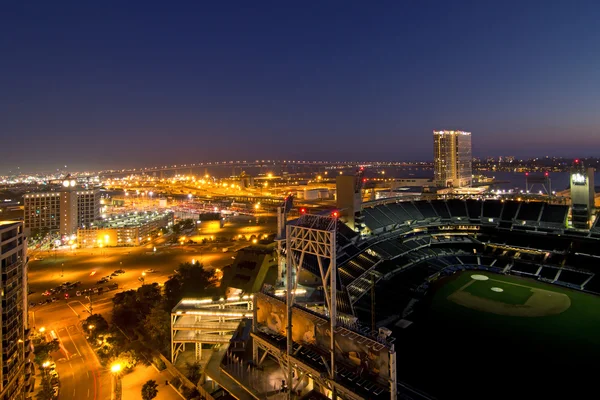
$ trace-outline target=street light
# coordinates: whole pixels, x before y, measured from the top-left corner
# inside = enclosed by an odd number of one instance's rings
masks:
[[[120,363],[115,363],[111,365],[111,372],[117,374],[121,371],[122,367]]]
[[[120,374],[122,367],[121,363],[116,362],[111,365],[111,371],[113,374],[115,378],[115,396],[116,400],[120,400],[121,398],[120,378]]]

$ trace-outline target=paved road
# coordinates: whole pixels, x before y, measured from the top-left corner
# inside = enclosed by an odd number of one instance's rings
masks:
[[[111,398],[110,385],[110,373],[102,368],[96,356],[86,340],[81,325],[81,320],[72,309],[73,305],[76,309],[78,305],[68,304],[64,301],[41,307],[38,311],[30,313],[31,322],[36,324],[36,328],[44,327],[47,339],[59,338],[60,350],[50,355],[56,361],[56,368],[60,378],[60,399],[77,400],[107,400]]]

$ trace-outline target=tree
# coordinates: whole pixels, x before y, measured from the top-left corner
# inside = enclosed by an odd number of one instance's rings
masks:
[[[148,380],[142,387],[141,391],[142,399],[145,400],[151,400],[155,398],[157,396],[158,392],[158,387],[157,383],[153,380]]]
[[[216,277],[214,271],[205,270],[201,263],[192,264],[188,262],[180,264],[175,274],[166,281],[164,286],[165,290],[166,303],[165,305],[167,310],[171,309],[184,297],[190,297],[209,296],[213,294],[213,290],[207,290],[213,288],[216,281]]]
[[[110,364],[112,364],[116,363],[121,364],[123,370],[129,370],[133,368],[134,368],[138,361],[136,357],[133,353],[132,351],[124,351],[126,352],[121,352],[117,357],[113,358],[110,362]]]
[[[102,334],[107,332],[109,327],[108,323],[101,314],[94,314],[89,317],[83,322],[83,327],[85,331],[91,332],[91,335],[94,336],[97,334]]]
[[[196,384],[200,378],[201,374],[201,365],[197,360],[196,362],[190,363],[191,362],[186,362],[187,373],[187,377],[192,383]]]
[[[152,308],[150,312],[146,317],[144,323],[144,330],[148,336],[153,347],[164,353],[169,348],[170,336],[170,314],[164,310],[160,304]]]
[[[145,320],[146,316],[150,313],[151,309],[161,303],[162,299],[161,288],[157,283],[147,285],[143,285],[136,290],[130,290],[116,294],[113,298],[114,309],[113,310],[113,322],[120,327],[134,329],[139,328]]]
[[[54,392],[51,383],[51,379],[48,373],[42,368],[42,378],[41,382],[40,389],[36,396],[36,399],[41,400],[50,400],[54,398]]]
[[[34,355],[35,353],[35,362],[40,366],[49,359],[49,354],[59,350],[60,346],[58,339],[56,339],[46,343],[41,343],[35,346]]]

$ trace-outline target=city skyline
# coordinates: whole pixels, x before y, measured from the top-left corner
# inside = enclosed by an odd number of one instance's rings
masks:
[[[561,2],[546,2],[544,8],[512,1],[496,5],[434,2],[415,4],[381,3],[367,8],[361,2],[295,7],[274,4],[248,6],[192,4],[164,10],[156,1],[115,6],[92,4],[64,5],[33,3],[7,5],[2,15],[0,51],[7,56],[1,68],[0,133],[7,143],[24,137],[27,151],[5,155],[0,162],[1,174],[25,165],[34,170],[53,170],[65,164],[76,170],[108,168],[113,165],[128,167],[156,164],[232,159],[431,160],[431,129],[467,130],[474,133],[473,154],[480,157],[507,154],[524,157],[552,154],[569,157],[594,156],[592,149],[600,145],[598,107],[600,100],[594,89],[600,60],[595,50],[598,34],[594,27],[595,3],[579,3],[577,9]]]

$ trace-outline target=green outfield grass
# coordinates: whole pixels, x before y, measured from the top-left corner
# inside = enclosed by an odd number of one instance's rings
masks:
[[[517,285],[504,281],[500,280],[495,277],[489,277],[492,279],[485,281],[474,281],[463,290],[475,296],[514,305],[524,305],[533,293],[530,287]],[[493,291],[492,288],[499,288],[503,290],[502,292]]]
[[[461,324],[467,329],[477,326],[477,329],[486,329],[493,326],[494,336],[500,338],[504,335],[521,336],[526,340],[549,343],[554,348],[560,348],[585,351],[595,350],[600,354],[600,297],[525,278],[476,271],[467,271],[442,281],[433,297],[431,307],[432,316],[456,324]],[[464,291],[485,301],[493,300],[511,305],[524,305],[531,297],[536,289],[542,290],[545,296],[565,294],[570,300],[570,306],[564,311],[554,315],[532,317],[500,315],[463,306],[451,300],[453,294]],[[486,275],[491,279],[485,281],[473,281],[471,275],[475,274]],[[492,292],[491,287],[499,287],[505,290],[500,293]],[[543,303],[543,296],[539,298]]]

